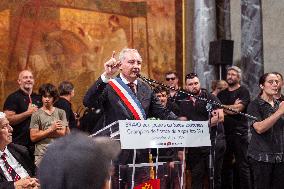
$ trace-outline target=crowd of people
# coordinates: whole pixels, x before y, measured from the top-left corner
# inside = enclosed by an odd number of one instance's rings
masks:
[[[180,76],[173,70],[165,74],[165,85],[170,87],[159,86],[153,87],[138,78],[142,65],[142,58],[137,50],[125,48],[121,51],[117,60],[114,51],[111,57],[104,65],[104,71],[89,89],[83,99],[83,103],[89,112],[81,118],[73,112],[71,100],[74,95],[74,86],[70,81],[64,81],[57,86],[46,82],[40,86],[39,93],[33,92],[34,80],[32,71],[28,70],[20,71],[18,79],[19,89],[8,96],[4,104],[3,110],[0,114],[0,188],[93,188],[101,189],[106,188],[128,188],[132,185],[131,178],[132,172],[120,166],[131,163],[134,155],[132,150],[120,150],[119,144],[106,138],[91,138],[86,134],[80,133],[76,130],[84,129],[84,124],[88,125],[88,135],[118,120],[142,120],[154,117],[163,120],[176,120],[209,121],[211,147],[192,147],[184,149],[161,149],[160,154],[168,164],[168,170],[174,172],[161,184],[161,188],[171,189],[179,188],[181,184],[176,178],[179,174],[174,171],[175,165],[170,162],[177,161],[184,161],[181,155],[185,153],[186,169],[190,171],[191,181],[190,185],[192,189],[202,189],[208,185],[216,189],[247,188],[280,188],[284,183],[284,163],[284,126],[284,97],[281,93],[283,78],[281,74],[276,72],[266,73],[260,77],[259,82],[260,93],[257,97],[251,98],[249,91],[241,82],[242,76],[242,70],[236,66],[228,67],[227,71],[226,80],[212,81],[212,90],[208,91],[201,86],[198,75],[194,73],[186,74],[185,79],[185,88],[181,87],[179,81]],[[135,186],[150,179],[148,167],[135,170]],[[137,150],[136,163],[144,163],[149,162],[149,154],[153,152],[148,149]],[[249,119],[238,112],[248,113],[257,119]],[[211,155],[212,159],[214,178],[210,169]],[[207,101],[216,102],[209,109]],[[216,104],[223,104],[222,108]]]

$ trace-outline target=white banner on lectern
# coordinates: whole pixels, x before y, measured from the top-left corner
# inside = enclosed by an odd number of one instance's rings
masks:
[[[182,147],[192,147],[209,146],[211,145],[208,125],[208,121],[188,121],[166,120],[119,120],[119,126],[121,146],[122,149],[134,149],[157,148]]]

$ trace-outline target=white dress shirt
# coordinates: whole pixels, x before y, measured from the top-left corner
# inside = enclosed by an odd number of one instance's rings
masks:
[[[108,78],[103,74],[102,73],[101,78],[104,83],[108,83],[108,81],[112,78]],[[126,85],[130,83],[120,72],[120,76],[122,80]],[[136,79],[133,83],[135,84],[136,87],[138,82]]]
[[[13,156],[6,147],[4,151],[1,151],[0,149],[0,166],[8,182],[9,181],[13,181],[12,177],[11,176],[8,172],[5,166],[4,161],[1,157],[3,153],[6,153],[6,158],[8,163],[15,171],[18,175],[22,178],[28,177],[29,175],[25,169],[22,166]]]

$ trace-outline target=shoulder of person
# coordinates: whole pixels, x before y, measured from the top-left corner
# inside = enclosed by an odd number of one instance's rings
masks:
[[[239,91],[245,92],[243,91],[248,92],[249,92],[248,88],[246,86],[242,85],[239,87]]]
[[[65,110],[55,107],[55,108],[58,112],[60,114],[65,114]]]
[[[251,101],[248,105],[248,107],[252,107],[261,105],[260,100],[260,99],[261,98],[257,97]]]
[[[31,115],[31,117],[39,117],[40,115],[44,113],[44,109],[43,111],[40,107],[38,110]]]
[[[220,103],[220,101],[218,97],[210,93],[208,93],[208,99],[211,100],[215,101],[219,103]]]
[[[169,108],[174,107],[178,107],[178,106],[175,102],[169,101],[168,100],[167,105]]]
[[[58,107],[56,106],[62,107],[63,106],[67,106],[71,103],[69,101],[61,97],[54,103],[54,106]]]
[[[7,145],[7,147],[9,151],[14,151],[18,152],[22,154],[24,154],[28,153],[28,151],[27,147],[26,147],[22,145],[11,143]]]
[[[228,89],[225,89],[221,91],[217,94],[217,97],[225,95],[227,92],[228,94]]]
[[[145,82],[139,79],[137,81],[137,86],[139,91],[141,92],[142,91],[148,94],[154,94],[154,92],[152,88],[151,87],[150,85]]]
[[[206,90],[208,89],[202,88],[201,87],[201,92],[200,97],[205,97],[206,98],[212,94]]]
[[[144,81],[140,79],[137,79],[137,84],[142,86],[145,87],[149,88],[150,89],[151,88],[148,83],[147,83]]]
[[[18,89],[18,90],[11,93],[7,96],[6,101],[12,99],[19,97],[20,91],[20,89]]]

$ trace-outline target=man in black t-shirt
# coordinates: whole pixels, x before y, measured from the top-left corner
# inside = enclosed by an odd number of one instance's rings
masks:
[[[71,98],[74,97],[74,86],[71,82],[67,81],[62,81],[64,82],[61,82],[58,88],[59,93],[60,97],[59,98],[54,104],[55,107],[65,110],[66,116],[68,123],[69,128],[72,129],[77,128],[77,124],[75,115],[72,109]]]
[[[213,106],[210,124],[211,122],[211,135],[212,153],[213,157],[214,175],[214,188],[219,189],[221,186],[221,169],[223,160],[223,156],[225,151],[225,144],[223,124],[222,123],[224,118],[223,111],[217,107]],[[209,161],[210,147],[192,147],[188,149],[188,154],[186,157],[191,173],[192,178],[191,181],[191,189],[199,189],[204,188],[204,177],[209,175]],[[180,107],[180,115],[182,120],[205,121],[209,120],[209,114],[206,107],[208,102],[197,99],[193,97],[189,97],[181,102]],[[190,93],[196,96],[208,99],[208,100],[213,101],[219,102],[219,100],[213,95],[209,93],[205,90],[201,89],[199,80],[196,74],[192,73],[186,76],[186,90]]]
[[[13,128],[13,143],[23,145],[27,147],[33,156],[34,145],[30,139],[30,133],[29,131],[31,115],[38,110],[38,108],[42,106],[42,102],[41,97],[33,92],[34,80],[32,72],[28,70],[24,70],[19,73],[18,81],[19,89],[8,96],[4,104],[3,108],[7,118],[9,120],[10,124]]]
[[[165,74],[165,79],[166,85],[171,87],[175,89],[176,90],[169,90],[169,95],[168,100],[179,105],[181,100],[183,100],[187,96],[184,94],[176,91],[182,89],[179,85],[179,79],[177,73],[174,71],[170,71]]]
[[[234,186],[234,188],[251,188],[250,179],[250,172],[247,158],[248,140],[248,126],[247,119],[243,116],[234,112],[229,111],[225,109],[224,110],[225,115],[224,120],[224,126],[226,138],[227,147],[226,152],[224,158],[224,162],[222,174],[222,188],[227,189],[233,187],[233,183],[240,186]],[[220,92],[217,97],[220,99],[221,103],[227,107],[235,110],[239,112],[246,112],[246,109],[250,101],[250,96],[249,92],[245,87],[240,85],[241,77],[241,69],[236,66],[228,67],[227,73],[227,77],[226,79],[229,86],[226,90]],[[233,162],[235,158],[237,172],[232,174],[233,170]],[[239,179],[238,181],[236,176],[237,174]]]

